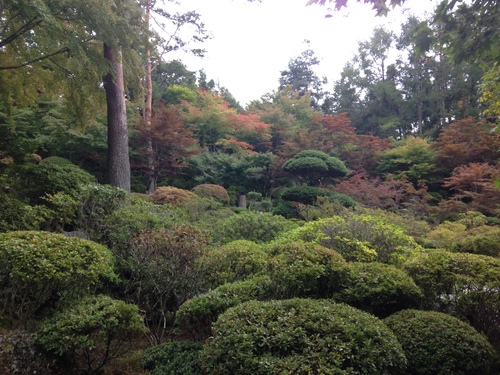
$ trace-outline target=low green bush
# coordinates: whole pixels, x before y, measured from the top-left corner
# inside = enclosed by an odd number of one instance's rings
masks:
[[[451,248],[452,251],[485,255],[496,257],[500,257],[500,228],[492,228],[486,232],[467,236],[459,241],[454,243]]]
[[[76,304],[64,310],[57,313],[52,317],[42,323],[37,332],[37,341],[45,350],[59,356],[66,356],[70,358],[76,367],[76,374],[79,370],[91,374],[98,373],[110,362],[125,355],[129,351],[135,347],[134,339],[145,333],[145,329],[142,316],[139,314],[138,307],[104,295],[86,296]]]
[[[346,303],[352,306],[380,317],[385,317],[392,314],[397,311],[410,308],[416,308],[420,305],[422,297],[422,293],[413,280],[403,271],[391,265],[384,264],[375,262],[371,263],[349,262],[350,273],[350,277],[346,288],[342,290],[339,294],[335,296],[335,300]]]
[[[349,269],[346,262],[339,253],[315,243],[295,242],[290,242],[283,244],[275,244],[267,249],[271,257],[268,262],[267,273],[272,279],[271,287],[273,298],[278,299],[301,297],[327,298],[342,289],[348,277]]]
[[[194,187],[191,191],[200,197],[213,199],[218,202],[224,205],[229,205],[230,199],[229,195],[227,191],[223,186],[212,184],[202,184]]]
[[[438,312],[411,310],[403,310],[387,318],[383,321],[394,333],[402,346],[408,362],[408,369],[406,373],[412,375],[483,375],[488,374],[494,357],[494,351],[487,339],[468,324],[450,315]]]
[[[295,224],[281,216],[277,216],[269,213],[246,211],[241,213],[234,215],[213,223],[212,230],[213,236],[216,242],[225,243],[231,242],[237,240],[248,240],[259,244],[269,242],[275,238],[281,233],[295,226]]]
[[[371,315],[344,304],[337,304],[327,300],[294,299],[279,301],[249,301],[232,308],[221,315],[213,327],[213,337],[207,341],[201,355],[202,367],[207,374],[227,375],[322,374],[368,374],[379,375],[403,373],[406,366],[406,360],[400,345],[392,332],[378,319]]]
[[[182,332],[193,337],[204,339],[210,336],[212,323],[216,321],[219,315],[229,308],[250,300],[265,300],[271,298],[271,279],[267,276],[257,276],[244,280],[225,284],[207,293],[199,295],[185,302],[178,310],[176,316],[176,324]]]
[[[203,375],[199,361],[200,354],[203,347],[203,343],[187,341],[174,341],[160,344],[149,348],[144,352],[142,366],[145,370],[149,370],[149,375]]]
[[[315,203],[318,197],[321,197],[327,195],[325,191],[317,187],[310,186],[304,185],[298,185],[285,189],[281,195],[281,199],[285,201],[296,202],[311,205]]]
[[[23,230],[40,230],[43,223],[49,215],[49,210],[43,206],[31,206],[19,200],[1,192],[0,193],[0,232],[5,232]]]
[[[117,280],[113,270],[114,259],[110,251],[106,248],[96,243],[78,238],[71,238],[63,235],[46,232],[23,231],[0,234],[0,304],[3,308],[5,316],[23,322],[31,318],[43,308],[55,307],[57,303],[74,299],[93,291],[103,280]]]
[[[196,194],[187,190],[185,190],[170,186],[166,186],[157,188],[149,197],[150,201],[156,204],[162,204],[181,205],[190,201],[199,198]]]
[[[200,258],[199,262],[204,274],[204,280],[207,286],[213,288],[226,283],[244,279],[252,275],[258,274],[264,270],[268,256],[266,252],[260,248],[260,246],[253,242],[245,240],[236,240],[209,251]]]

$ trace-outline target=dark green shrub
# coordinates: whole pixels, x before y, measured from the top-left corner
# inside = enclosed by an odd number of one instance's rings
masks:
[[[143,359],[143,368],[150,371],[149,375],[203,375],[200,365],[199,359],[203,344],[198,342],[184,341],[177,342],[173,342],[163,343],[159,345],[149,348],[144,352]]]
[[[46,219],[49,214],[49,210],[42,206],[35,206],[33,207],[17,199],[13,198],[6,194],[0,193],[0,232],[6,232],[20,230],[39,230],[42,224]]]
[[[202,184],[194,187],[191,191],[200,197],[213,199],[218,202],[224,205],[229,205],[230,199],[229,195],[227,191],[223,186],[211,184]]]
[[[294,299],[281,301],[249,301],[230,309],[220,316],[213,328],[213,337],[207,341],[201,355],[202,366],[207,374],[228,375],[236,374],[245,375],[302,374],[401,374],[406,366],[406,361],[400,345],[391,331],[379,320],[371,315],[344,304],[336,304],[327,300]]]
[[[263,243],[271,241],[281,233],[295,226],[296,225],[283,217],[265,213],[246,211],[235,215],[233,215],[215,223],[212,228],[213,236],[217,242],[226,243],[238,240],[248,240],[257,243]]]
[[[349,215],[345,218],[336,216],[307,223],[303,226],[283,234],[278,240],[283,242],[290,241],[299,241],[315,242],[338,252],[348,261],[378,261],[383,263],[400,264],[411,255],[423,250],[412,237],[406,235],[402,229],[389,223],[383,218],[364,215]]]
[[[413,310],[403,310],[385,319],[386,324],[394,333],[402,346],[408,362],[408,368],[407,373],[413,375],[481,375],[488,374],[495,353],[487,340],[472,327],[466,323],[447,314],[436,312]]]
[[[325,298],[330,297],[341,289],[348,277],[349,271],[347,264],[339,253],[315,243],[291,242],[283,244],[277,244],[269,247],[268,251],[271,257],[268,262],[267,273],[271,278],[272,282],[271,287],[273,298],[280,299],[298,297],[304,298],[308,297]]]
[[[418,307],[421,302],[422,297],[422,293],[413,280],[403,271],[393,266],[376,262],[370,263],[364,263],[354,262],[349,264],[350,270],[350,278],[347,287],[334,297],[335,299],[367,312],[372,313],[379,317],[385,317],[399,310]]]
[[[179,309],[176,316],[176,325],[185,333],[198,338],[204,339],[210,336],[212,323],[216,321],[219,315],[229,308],[250,300],[265,300],[271,298],[271,279],[267,276],[258,276],[241,281],[225,284],[207,293],[199,295],[185,302]]]
[[[297,202],[304,204],[313,205],[316,201],[317,197],[321,197],[327,195],[325,191],[317,187],[302,185],[298,185],[285,189],[282,194],[281,197],[284,201]]]
[[[273,215],[280,216],[287,218],[287,219],[298,218],[298,211],[296,206],[294,206],[292,202],[283,201],[279,201],[277,205],[273,207],[272,211],[271,211]]]
[[[459,241],[454,243],[452,246],[452,251],[485,255],[496,257],[500,256],[500,228],[493,228],[486,232],[467,236]]]
[[[145,333],[145,328],[137,307],[104,295],[86,296],[75,305],[57,313],[52,317],[42,323],[38,330],[37,341],[45,350],[60,356],[68,356],[78,369],[91,373],[97,373],[111,361],[123,356],[135,346],[134,339]]]
[[[115,280],[116,276],[113,271],[113,258],[111,253],[107,248],[90,241],[47,232],[23,231],[0,234],[0,305],[4,310],[3,314],[14,320],[27,321],[43,307],[54,307],[56,303],[62,300],[70,300],[92,291],[103,280],[110,279]]]
[[[62,192],[68,194],[75,194],[81,185],[92,184],[97,184],[96,178],[84,170],[75,165],[70,164],[64,165],[46,163],[44,164],[27,164],[20,167],[18,171],[19,186],[17,193],[19,197],[26,198],[32,205],[37,204],[43,204],[42,197],[48,194],[54,194],[58,192]]]
[[[226,283],[244,279],[250,276],[261,272],[265,267],[268,256],[266,252],[261,249],[260,246],[253,242],[245,240],[237,240],[210,251],[200,258],[199,262],[204,271],[204,279],[207,286],[213,288]]]
[[[414,280],[424,293],[424,301],[426,307],[446,312],[451,312],[465,319],[475,328],[486,335],[493,345],[500,345],[500,293],[500,259],[487,256],[465,253],[455,253],[428,249],[427,253],[409,260],[403,265],[404,269]]]
[[[305,150],[300,152],[283,164],[283,169],[293,174],[303,181],[311,185],[316,185],[326,178],[333,178],[343,176],[347,174],[348,170],[342,161],[323,152],[318,150]]]
[[[345,194],[337,193],[327,193],[328,200],[331,202],[338,202],[342,204],[342,206],[347,207],[353,207],[357,205],[357,204],[356,200],[349,196]]]
[[[45,164],[64,165],[73,165],[73,163],[68,159],[63,157],[55,156],[51,156],[46,158],[45,158],[40,161],[40,164]]]

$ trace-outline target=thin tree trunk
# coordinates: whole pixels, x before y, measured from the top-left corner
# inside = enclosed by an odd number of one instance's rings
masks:
[[[108,129],[108,179],[110,184],[123,189],[127,192],[131,192],[129,149],[125,94],[124,85],[123,69],[121,51],[104,43],[104,57],[109,62],[110,70],[104,77],[104,86],[106,94]]]

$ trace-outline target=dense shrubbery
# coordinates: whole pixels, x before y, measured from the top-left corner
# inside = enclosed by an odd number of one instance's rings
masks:
[[[349,306],[325,300],[294,299],[281,301],[250,301],[230,309],[220,316],[213,329],[213,337],[207,341],[201,355],[202,366],[207,374],[227,375],[238,374],[242,375],[303,374],[402,374],[406,366],[406,360],[400,345],[391,331],[377,318]]]
[[[379,263],[362,263],[354,262],[349,264],[350,270],[350,278],[347,287],[334,297],[335,299],[346,303],[360,309],[374,314],[380,317],[385,317],[399,310],[418,307],[421,302],[422,294],[420,290],[415,283],[405,272],[390,265]]]
[[[180,341],[178,342],[170,342],[161,344],[147,349],[143,356],[143,368],[150,371],[149,375],[203,375],[199,361],[199,357],[203,346],[202,342]]]
[[[251,275],[257,274],[264,269],[268,257],[266,252],[261,249],[260,246],[253,242],[245,240],[238,240],[225,244],[218,248],[208,251],[199,261],[204,274],[204,281],[208,287],[213,288],[226,283],[244,279]]]
[[[483,375],[488,374],[494,355],[493,349],[484,336],[478,333],[474,328],[460,320],[447,314],[436,312],[412,310],[403,310],[383,320],[394,333],[402,346],[408,362],[408,369],[407,374],[416,375],[447,375],[451,374],[458,375]]]
[[[473,234],[465,237],[459,241],[457,241],[453,244],[451,248],[453,251],[485,255],[496,257],[500,256],[500,228],[493,228],[483,233]]]
[[[150,201],[156,204],[164,204],[181,205],[190,201],[197,199],[197,195],[189,191],[169,186],[159,188],[149,196]]]
[[[57,313],[52,317],[44,322],[38,330],[37,341],[48,351],[60,356],[67,356],[76,366],[78,370],[82,370],[89,374],[96,373],[111,361],[122,356],[134,347],[133,339],[146,332],[142,317],[139,313],[137,306],[128,304],[122,301],[113,299],[105,295],[87,296],[74,305]]]
[[[264,213],[247,211],[226,218],[213,224],[213,238],[218,242],[225,243],[237,240],[247,240],[260,243],[270,242],[283,232],[290,229],[296,225],[283,217],[274,215],[269,213]]]
[[[70,300],[83,294],[91,292],[101,280],[110,279],[115,280],[116,276],[113,271],[113,258],[111,252],[106,248],[93,242],[77,238],[70,238],[63,235],[45,232],[11,232],[4,234],[0,234],[0,304],[5,315],[12,319],[24,321],[32,317],[43,307],[54,307],[57,302],[63,299]]]
[[[278,241],[294,241],[298,240],[315,242],[338,252],[348,261],[378,261],[384,263],[400,264],[413,253],[421,251],[421,248],[412,237],[406,235],[402,229],[389,223],[382,218],[365,215],[350,215],[344,218],[337,216],[318,220],[314,222],[310,222],[281,236]]]
[[[315,203],[318,197],[326,196],[324,195],[328,194],[323,190],[317,187],[310,186],[304,185],[299,185],[288,188],[282,192],[281,198],[285,201],[297,202],[301,203],[311,205]]]
[[[230,198],[228,192],[223,186],[211,184],[202,184],[193,188],[191,191],[200,197],[214,199],[214,200],[227,206],[230,202]]]

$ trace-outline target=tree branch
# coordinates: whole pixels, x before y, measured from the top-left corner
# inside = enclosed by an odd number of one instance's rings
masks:
[[[4,70],[17,69],[27,66],[33,63],[47,59],[49,59],[54,56],[62,53],[69,52],[69,48],[68,47],[64,47],[60,49],[59,50],[47,55],[42,56],[32,60],[27,61],[21,64],[9,66],[0,66],[0,70]]]

